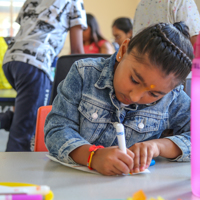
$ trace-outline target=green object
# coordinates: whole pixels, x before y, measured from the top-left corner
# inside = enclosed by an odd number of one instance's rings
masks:
[[[3,59],[6,51],[8,47],[3,37],[0,37],[0,89],[11,89],[12,87],[9,83],[5,76],[2,68],[3,64]]]

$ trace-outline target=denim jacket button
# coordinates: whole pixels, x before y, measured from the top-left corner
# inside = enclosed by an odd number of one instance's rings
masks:
[[[92,116],[93,119],[97,119],[98,118],[98,114],[97,113],[93,113]]]
[[[144,128],[144,124],[143,123],[139,123],[138,126],[141,130],[142,129]]]

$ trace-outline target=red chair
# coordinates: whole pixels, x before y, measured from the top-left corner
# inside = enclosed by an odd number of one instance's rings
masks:
[[[44,138],[44,127],[46,118],[48,114],[51,110],[52,109],[52,105],[47,105],[49,106],[42,106],[38,109],[37,116],[36,127],[35,138],[35,142],[34,151],[39,152],[37,151],[42,152],[46,152],[48,151],[45,145]]]

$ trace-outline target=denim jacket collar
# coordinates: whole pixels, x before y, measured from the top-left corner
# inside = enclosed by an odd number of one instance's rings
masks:
[[[117,52],[115,52],[110,58],[105,61],[105,66],[102,71],[98,80],[95,84],[95,87],[99,89],[105,89],[107,87],[111,89],[111,91],[115,90],[113,88],[113,83],[114,71],[114,67],[116,59]],[[109,70],[112,69],[113,69],[113,70]]]

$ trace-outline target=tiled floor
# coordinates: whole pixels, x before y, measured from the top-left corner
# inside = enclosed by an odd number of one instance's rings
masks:
[[[6,131],[2,129],[0,129],[0,152],[4,152],[5,151],[8,138],[9,132]]]

